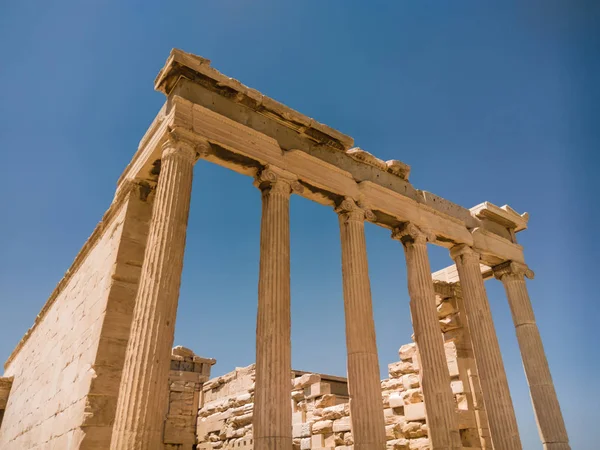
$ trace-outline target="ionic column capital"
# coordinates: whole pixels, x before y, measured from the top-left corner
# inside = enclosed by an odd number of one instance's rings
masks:
[[[506,276],[512,276],[522,278],[526,277],[530,279],[534,279],[534,272],[525,264],[512,261],[507,261],[505,262],[493,267],[493,271],[495,278],[502,281]]]
[[[304,187],[300,183],[293,175],[273,166],[267,166],[258,172],[254,182],[254,185],[261,190],[263,194],[274,193],[289,196],[292,192],[301,193],[304,191]]]
[[[348,222],[353,221],[362,222],[366,219],[372,221],[376,220],[375,214],[369,209],[362,207],[360,203],[349,197],[345,197],[338,205],[335,209],[335,211],[344,222]]]
[[[162,145],[161,159],[163,160],[175,157],[181,158],[193,164],[196,162],[198,155],[194,143],[173,133],[170,133],[168,138]]]
[[[435,241],[436,237],[430,230],[420,228],[412,223],[408,222],[398,227],[393,229],[391,235],[392,239],[398,240],[405,246],[410,244],[425,245],[426,243]]]
[[[454,245],[450,250],[450,254],[451,258],[455,261],[459,258],[463,260],[472,259],[479,261],[480,257],[479,253],[478,253],[471,247],[465,244]]]

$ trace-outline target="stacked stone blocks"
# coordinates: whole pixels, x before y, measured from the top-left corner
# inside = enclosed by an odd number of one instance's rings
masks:
[[[446,361],[457,420],[463,449],[491,449],[487,419],[481,398],[481,392],[469,337],[469,329],[465,321],[459,285],[436,281],[434,285],[441,337],[443,336]],[[296,371],[291,374],[291,402],[293,447],[298,450],[349,450],[354,448],[347,382],[345,378]],[[253,449],[252,425],[254,401],[254,364],[209,381],[203,388],[203,403],[198,414],[197,433],[199,450]],[[399,450],[425,450],[431,448],[428,432],[427,413],[421,383],[420,356],[416,343],[402,345],[399,351],[400,360],[388,365],[389,378],[380,381],[387,448]]]
[[[213,359],[203,358],[195,355],[192,350],[179,346],[173,349],[171,357],[171,364],[169,376],[169,406],[164,431],[165,450],[187,450],[196,444],[196,426],[203,385],[210,377],[211,366],[217,361]]]

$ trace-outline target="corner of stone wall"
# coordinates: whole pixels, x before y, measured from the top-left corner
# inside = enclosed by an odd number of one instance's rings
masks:
[[[125,360],[125,355],[130,332],[140,275],[145,252],[154,197],[152,192],[148,193],[146,186],[133,183],[125,194],[127,199],[124,205],[126,212],[116,260],[111,272],[111,283],[103,319],[95,360],[91,368],[93,376],[85,404],[84,419],[81,427],[84,433],[79,450],[109,448],[119,395],[121,375]]]

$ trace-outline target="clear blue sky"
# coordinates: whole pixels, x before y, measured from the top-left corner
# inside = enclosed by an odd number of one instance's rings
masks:
[[[0,18],[0,148],[3,171],[0,177],[0,360],[4,361],[29,326],[112,200],[116,181],[165,98],[153,90],[153,80],[173,46],[210,58],[217,69],[310,116],[353,136],[357,145],[383,159],[400,159],[412,166],[411,182],[468,208],[485,200],[531,213],[530,228],[518,236],[536,277],[528,286],[574,449],[597,449],[600,354],[595,329],[600,312],[596,287],[598,242],[598,190],[593,181],[598,172],[600,47],[597,3],[576,1],[497,2],[217,1],[156,2],[2,2]],[[202,161],[196,168],[175,342],[218,360],[213,373],[220,374],[253,362],[260,211],[260,198],[250,179]],[[293,322],[293,367],[341,375],[346,372],[338,224],[333,210],[294,196],[291,211]],[[368,224],[367,241],[382,374],[411,334],[403,252],[387,231]],[[492,280],[487,285],[525,449],[541,449],[510,315],[500,283]],[[431,248],[433,270],[451,264],[446,249]]]

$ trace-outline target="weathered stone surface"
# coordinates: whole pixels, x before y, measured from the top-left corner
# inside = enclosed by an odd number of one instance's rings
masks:
[[[417,387],[420,385],[420,380],[418,376],[414,374],[406,374],[401,376],[401,378],[404,389],[407,390]]]
[[[409,450],[410,448],[409,440],[405,439],[395,439],[387,442],[387,448],[390,450]]]
[[[401,347],[400,346],[399,353],[400,359],[403,361],[408,361],[412,360],[412,358],[416,353],[417,349],[416,344],[412,343],[408,344],[406,344]]]
[[[414,439],[409,441],[409,449],[412,450],[432,450],[429,440],[425,438],[420,438],[422,439]]]
[[[253,426],[255,450],[269,450],[273,448],[284,450],[292,450],[292,422],[290,404],[291,343],[290,274],[289,201],[292,190],[292,182],[277,169],[270,167],[260,172],[255,182],[262,194],[262,209],[258,298],[258,312],[256,342],[256,361],[255,410]]]
[[[383,448],[385,444],[385,428],[382,407],[381,389],[379,375],[379,366],[374,325],[364,229],[364,218],[374,218],[373,213],[361,207],[351,198],[345,198],[337,207],[341,238],[344,303],[346,326],[347,360],[349,389],[352,394],[352,400],[350,405],[353,423],[354,450],[365,450]]]
[[[393,363],[388,365],[388,370],[390,377],[396,377],[403,374],[411,373],[415,372],[412,362],[404,361],[398,361],[400,362]]]
[[[426,417],[425,412],[425,402],[415,403],[405,404],[404,409],[405,419],[408,421],[425,420]]]
[[[303,438],[310,437],[313,431],[311,428],[311,423],[301,423],[297,424],[294,424],[292,430],[292,434],[294,438]]]
[[[405,392],[401,394],[401,397],[403,404],[412,404],[416,403],[423,402],[423,394],[421,390],[419,389],[410,389]]]
[[[334,421],[333,424],[333,431],[336,432],[342,432],[351,431],[351,421],[349,415],[348,417],[344,417]]]
[[[161,167],[148,238],[148,250],[144,256],[126,355],[111,442],[111,450],[129,450],[133,449],[162,450],[163,442],[164,415],[167,409],[169,365],[173,340],[190,202],[193,170],[197,152],[190,144],[176,139],[171,139],[162,146]],[[141,416],[139,410],[147,412]]]
[[[400,394],[396,393],[389,396],[388,402],[390,408],[397,408],[402,407],[404,406],[404,402],[403,398]]]
[[[312,427],[312,431],[314,434],[318,434],[331,433],[333,430],[333,421],[329,420],[322,420],[314,423]],[[343,430],[334,430],[337,431],[345,431]]]
[[[293,389],[295,390],[302,389],[315,383],[319,383],[321,379],[320,376],[321,375],[309,373],[301,376],[293,380]]]
[[[341,418],[341,417],[349,415],[350,411],[348,403],[332,406],[322,409],[321,416],[324,419],[333,420]]]
[[[143,201],[140,197],[139,184],[130,184],[117,197],[76,258],[71,268],[55,289],[36,321],[6,363],[4,377],[15,377],[8,399],[0,431],[0,448],[30,448],[36,444],[67,448],[69,442],[84,444],[86,440],[100,446],[108,446],[119,387],[119,381],[131,320],[140,267],[144,252],[153,196]],[[102,396],[106,401],[96,402],[88,401],[86,395]],[[91,425],[85,437],[80,427],[84,422]]]

